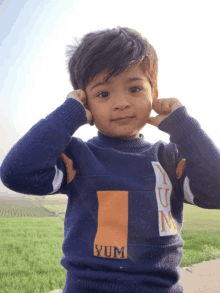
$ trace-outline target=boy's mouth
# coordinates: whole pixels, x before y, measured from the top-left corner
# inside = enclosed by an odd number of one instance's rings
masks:
[[[112,121],[122,124],[131,122],[134,117],[127,117],[123,118],[119,118],[115,120]]]
[[[135,117],[133,116],[126,116],[128,117],[123,117],[112,120],[114,121],[123,120],[127,120]]]

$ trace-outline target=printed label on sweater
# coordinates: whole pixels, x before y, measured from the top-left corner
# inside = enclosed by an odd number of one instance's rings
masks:
[[[167,174],[159,162],[151,162],[155,172],[156,182],[154,190],[150,191],[148,186],[146,186],[146,191],[119,191],[115,190],[97,191],[98,205],[98,225],[94,243],[93,252],[94,256],[106,258],[123,259],[127,259],[129,254],[128,247],[129,235],[133,241],[138,241],[152,237],[163,236],[173,235],[178,233],[176,223],[172,216],[170,200],[172,189],[172,184]],[[150,209],[150,211],[145,211],[145,209]],[[157,198],[153,200],[152,196]],[[138,225],[136,229],[134,225]]]
[[[111,190],[109,191],[97,191],[98,203],[98,225],[97,232],[94,243],[94,255],[98,257],[110,258],[125,259],[127,258],[127,250],[128,228],[128,191],[119,191]]]
[[[159,162],[151,162],[154,169],[155,174],[156,178],[156,183],[155,190],[158,207],[158,214],[159,230],[159,234],[160,236],[164,236],[173,235],[178,233],[177,228],[175,221],[172,217],[171,212],[170,198],[172,190],[172,185],[170,180],[167,174]]]

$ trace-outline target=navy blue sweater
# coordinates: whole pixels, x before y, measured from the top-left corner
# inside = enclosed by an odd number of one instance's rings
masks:
[[[34,195],[66,194],[68,198],[64,227],[63,257],[60,262],[67,271],[66,283],[62,293],[108,292],[145,293],[179,293],[184,291],[180,282],[180,271],[184,242],[181,237],[181,230],[183,226],[183,203],[195,205],[204,209],[220,209],[220,152],[195,119],[189,116],[184,105],[177,109],[161,122],[158,128],[170,135],[170,144],[160,140],[156,143],[146,142],[142,133],[137,139],[127,140],[105,136],[98,131],[98,136],[86,141],[72,136],[79,127],[87,123],[84,107],[75,99],[67,99],[64,103],[44,119],[35,124],[13,147],[6,156],[1,167],[1,180],[7,188],[20,193]]]

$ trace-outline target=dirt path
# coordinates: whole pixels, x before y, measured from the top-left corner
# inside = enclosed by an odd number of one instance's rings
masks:
[[[204,261],[201,263],[190,266],[185,268],[181,268],[181,277],[180,281],[184,289],[184,293],[220,293],[220,259],[216,259],[218,260]]]

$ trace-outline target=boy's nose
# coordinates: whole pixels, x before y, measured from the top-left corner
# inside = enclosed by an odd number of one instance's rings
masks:
[[[117,95],[117,96],[114,101],[115,104],[114,105],[115,108],[124,108],[130,106],[130,104],[127,97],[124,95]]]

